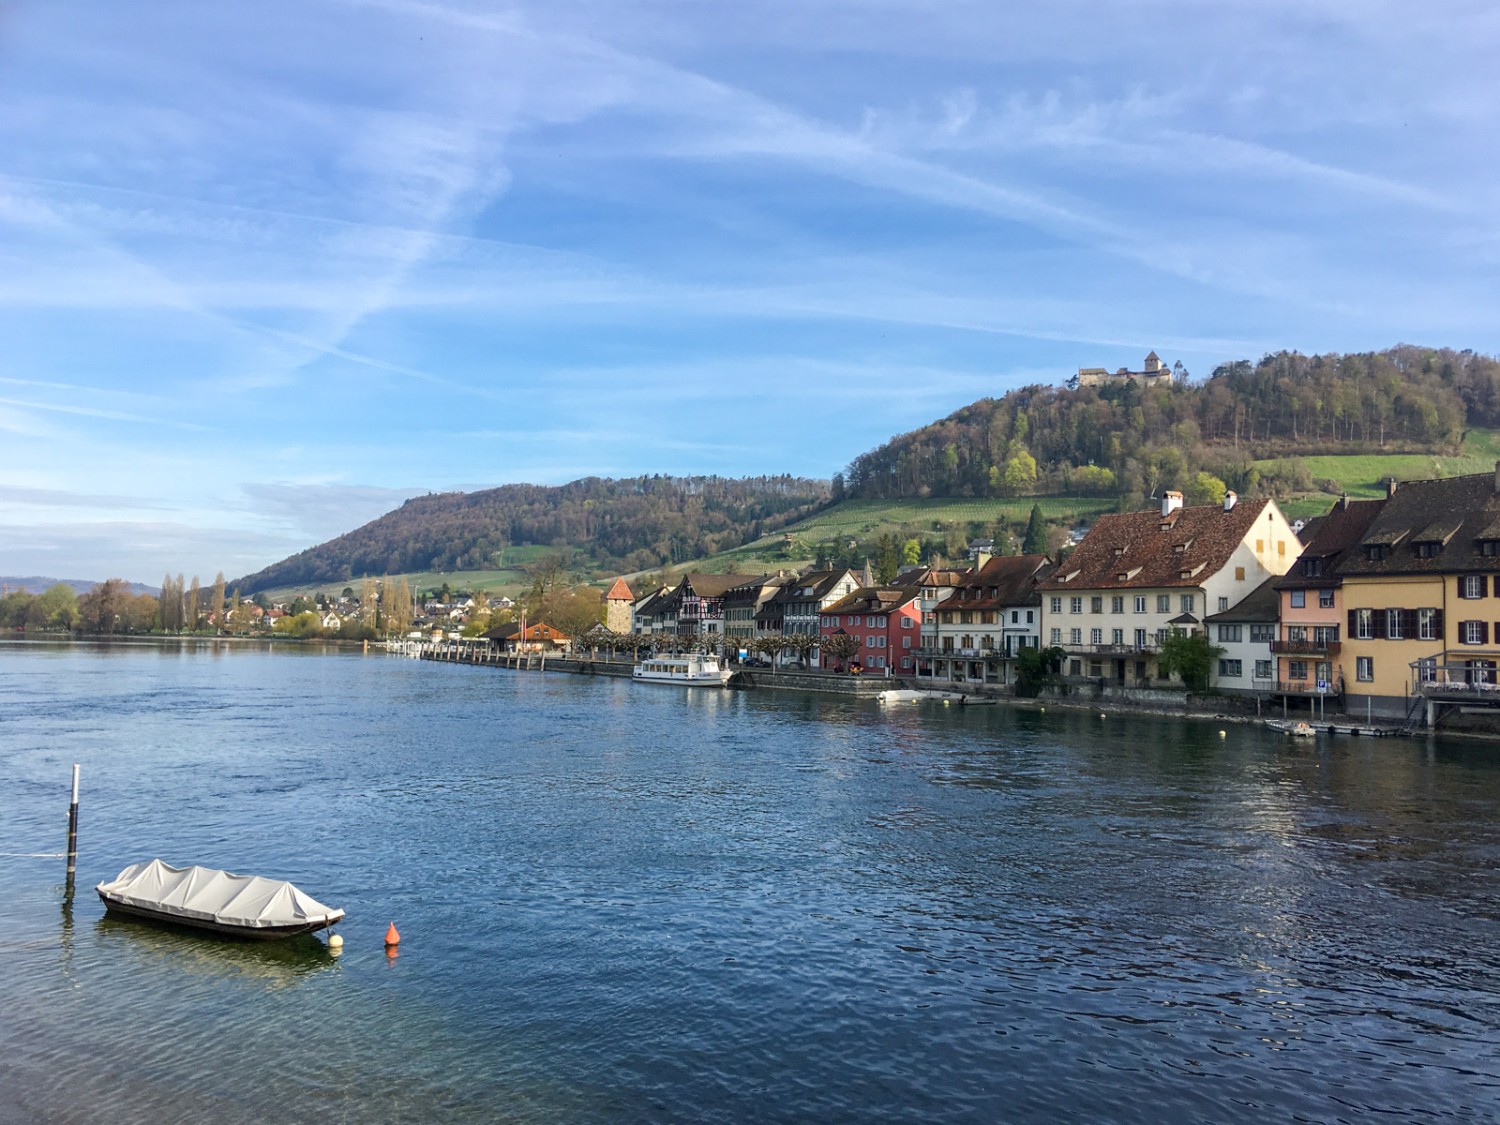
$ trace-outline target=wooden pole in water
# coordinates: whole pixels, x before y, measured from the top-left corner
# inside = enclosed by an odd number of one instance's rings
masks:
[[[71,881],[76,872],[79,787],[79,764],[74,764],[72,768],[72,783],[67,845],[67,855],[66,874]]]

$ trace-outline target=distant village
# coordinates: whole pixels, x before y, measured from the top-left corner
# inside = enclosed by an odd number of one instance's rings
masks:
[[[908,567],[890,583],[876,583],[866,567],[758,575],[689,573],[668,586],[636,592],[621,578],[605,594],[605,619],[597,637],[568,638],[540,623],[504,626],[484,638],[507,651],[606,645],[625,637],[635,649],[703,648],[754,666],[907,678],[918,684],[955,684],[1003,693],[1014,689],[1028,664],[1051,663],[1059,681],[1127,692],[1192,687],[1261,698],[1305,713],[1338,712],[1413,726],[1432,723],[1445,712],[1500,706],[1500,470],[1491,473],[1390,485],[1382,499],[1338,500],[1327,514],[1293,527],[1273,500],[1241,501],[1230,491],[1219,505],[1185,505],[1180,492],[1167,491],[1151,510],[1100,516],[1060,560],[1041,554],[993,556],[976,543],[967,567]],[[1193,641],[1207,664],[1200,684],[1179,653]]]

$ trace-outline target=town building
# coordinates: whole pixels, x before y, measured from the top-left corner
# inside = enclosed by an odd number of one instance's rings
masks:
[[[757,619],[757,627],[762,635],[807,635],[815,638],[820,636],[820,616],[824,608],[850,594],[861,585],[860,578],[851,568],[829,570],[812,570],[798,576],[797,580],[786,584],[765,602]],[[797,658],[790,649],[781,653],[779,662],[785,663]],[[808,662],[813,666],[820,666],[820,655],[815,648]]]
[[[937,647],[922,649],[920,673],[951,681],[1002,684],[1011,682],[1010,663],[1023,647],[1039,647],[1041,639],[1041,598],[1037,591],[1037,581],[1052,571],[1046,554],[990,557],[959,581],[951,596],[937,608]]]
[[[1271,647],[1275,673],[1273,681],[1267,685],[1269,692],[1294,705],[1303,700],[1311,711],[1324,712],[1329,705],[1342,706],[1347,674],[1343,651],[1346,616],[1343,583],[1343,564],[1358,548],[1385,500],[1352,500],[1345,496],[1325,515],[1309,521],[1301,533],[1306,543],[1296,564],[1273,583],[1278,598],[1277,631]]]
[[[1500,474],[1499,462],[1494,472],[1436,480],[1392,483],[1386,500],[1338,568],[1343,580],[1345,708],[1351,715],[1436,719],[1445,706],[1490,707],[1500,702]]]
[[[926,566],[920,566],[901,572],[894,581],[893,585],[918,587],[920,591],[921,633],[919,652],[934,652],[939,648],[937,611],[939,606],[950,597],[969,573],[969,569],[954,569]],[[923,674],[932,674],[929,666]]]
[[[757,627],[757,619],[767,604],[781,589],[797,580],[795,575],[779,572],[775,575],[752,579],[725,592],[723,599],[725,650],[732,654],[748,655],[748,643],[761,635]]]
[[[1210,642],[1220,650],[1211,673],[1211,680],[1217,690],[1235,694],[1271,696],[1275,688],[1276,664],[1272,649],[1277,636],[1279,604],[1278,578],[1270,577],[1232,608],[1206,616],[1205,622]]]
[[[1165,492],[1159,510],[1099,515],[1082,542],[1037,586],[1042,598],[1043,646],[1065,649],[1064,674],[1145,687],[1164,678],[1158,663],[1159,648],[1171,632],[1200,633],[1205,616],[1232,608],[1270,577],[1287,572],[1302,547],[1274,500],[1242,502],[1230,491],[1221,505],[1184,506],[1181,492]]]
[[[856,671],[885,675],[912,674],[920,629],[919,589],[907,586],[859,587],[824,607],[819,618],[820,635],[824,639],[819,666],[832,671]],[[835,636],[852,636],[861,643],[847,656],[839,655],[825,648]]]

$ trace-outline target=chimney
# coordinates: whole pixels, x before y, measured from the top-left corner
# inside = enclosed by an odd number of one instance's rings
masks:
[[[1223,510],[1226,512],[1231,511],[1236,505],[1238,498],[1237,493],[1232,490],[1226,491],[1223,503]]]
[[[1500,494],[1500,461],[1496,461],[1494,489],[1497,494]]]
[[[1165,491],[1162,496],[1161,505],[1161,514],[1163,519],[1183,506],[1183,494],[1178,491]]]
[[[1343,510],[1347,510],[1350,503],[1350,499],[1347,492],[1341,493],[1340,505]],[[1497,463],[1497,490],[1500,490],[1500,463]]]
[[[1393,477],[1387,478],[1387,499],[1393,497],[1397,491],[1398,481]]]

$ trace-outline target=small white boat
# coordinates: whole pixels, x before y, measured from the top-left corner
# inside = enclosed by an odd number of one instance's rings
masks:
[[[1266,727],[1294,737],[1315,737],[1317,729],[1305,721],[1265,720]]]
[[[953,702],[963,702],[966,697],[961,694],[928,689],[889,689],[879,693],[876,697],[879,702],[884,704],[930,700]]]
[[[694,686],[724,687],[734,673],[731,669],[721,667],[717,657],[698,654],[687,654],[678,656],[659,656],[646,659],[637,664],[633,671],[633,679],[643,682],[666,683]]]
[[[323,905],[288,882],[257,876],[244,876],[197,866],[177,868],[156,859],[125,868],[115,880],[97,885],[95,889],[109,912],[208,930],[221,935],[261,940],[289,937],[326,928],[344,918],[345,911]]]

